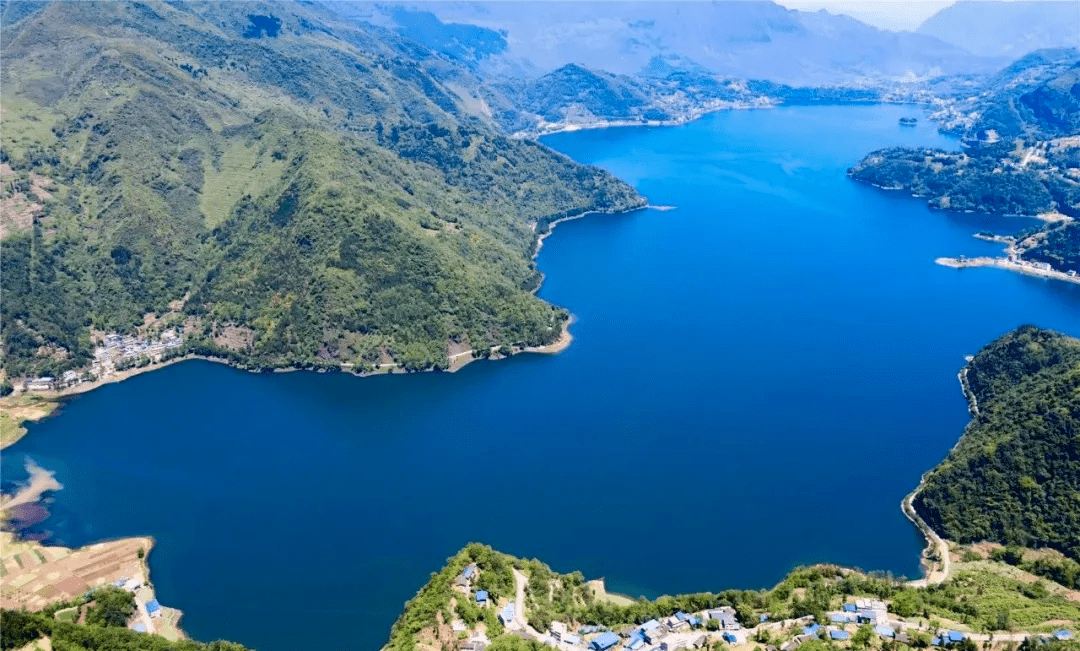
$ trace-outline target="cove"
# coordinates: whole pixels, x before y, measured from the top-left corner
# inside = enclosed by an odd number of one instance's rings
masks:
[[[998,246],[971,238],[979,230],[1017,231],[1021,220],[932,212],[921,202],[849,181],[844,170],[873,148],[904,143],[954,147],[928,123],[909,130],[896,124],[912,108],[852,105],[719,113],[682,127],[588,131],[550,136],[543,142],[580,161],[603,166],[634,185],[655,204],[677,207],[566,222],[545,243],[538,263],[547,276],[540,295],[574,312],[574,344],[562,354],[473,363],[458,373],[365,378],[305,373],[256,375],[205,362],[184,362],[76,397],[2,455],[4,482],[22,479],[25,456],[54,471],[65,488],[52,495],[48,518],[33,527],[56,544],[77,546],[109,538],[146,534],[158,539],[149,564],[160,601],[185,611],[182,627],[195,639],[229,638],[264,651],[312,648],[376,650],[403,605],[452,552],[475,539],[517,556],[538,557],[559,570],[606,577],[609,588],[632,596],[770,586],[795,565],[825,561],[915,576],[922,542],[898,509],[900,501],[955,443],[968,419],[956,376],[965,355],[1024,322],[1080,335],[1080,287],[988,269],[951,270],[932,263],[937,256],[998,253]]]

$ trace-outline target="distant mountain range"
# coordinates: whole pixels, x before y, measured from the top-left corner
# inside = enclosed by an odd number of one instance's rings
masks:
[[[936,38],[979,56],[1017,58],[1039,49],[1070,47],[1080,47],[1080,3],[1075,0],[1049,1],[1018,0],[1014,1],[988,0],[962,0],[936,13],[917,28],[916,33]]]
[[[879,30],[847,16],[795,11],[767,1],[687,2],[599,2],[587,1],[558,3],[524,2],[425,2],[388,5],[363,2],[328,2],[328,6],[353,19],[386,27],[473,66],[487,74],[508,77],[538,77],[571,63],[614,74],[637,75],[659,64],[686,69],[701,69],[715,74],[807,86],[921,78],[960,73],[989,72],[1000,65],[931,36]]]

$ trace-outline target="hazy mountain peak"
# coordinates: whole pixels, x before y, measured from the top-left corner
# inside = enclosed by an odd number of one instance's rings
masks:
[[[1080,3],[1073,0],[961,0],[930,17],[917,29],[917,33],[938,38],[980,56],[1015,58],[1041,48],[1080,47]]]

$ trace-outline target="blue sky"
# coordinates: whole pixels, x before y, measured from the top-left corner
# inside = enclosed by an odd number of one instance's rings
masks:
[[[923,21],[941,9],[954,3],[949,0],[789,0],[775,0],[780,4],[790,8],[806,11],[813,11],[824,9],[832,13],[841,13],[851,16],[882,29],[914,31]]]

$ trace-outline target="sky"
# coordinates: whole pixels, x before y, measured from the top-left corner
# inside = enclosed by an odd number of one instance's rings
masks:
[[[845,14],[881,29],[897,31],[914,31],[922,22],[941,9],[955,3],[951,0],[773,0],[786,7],[806,11],[815,11],[823,9],[835,14]]]
[[[835,14],[845,14],[882,29],[897,31],[914,31],[922,22],[941,9],[954,3],[950,0],[809,0],[775,0],[780,4],[789,8],[805,11],[815,11],[823,9]]]

